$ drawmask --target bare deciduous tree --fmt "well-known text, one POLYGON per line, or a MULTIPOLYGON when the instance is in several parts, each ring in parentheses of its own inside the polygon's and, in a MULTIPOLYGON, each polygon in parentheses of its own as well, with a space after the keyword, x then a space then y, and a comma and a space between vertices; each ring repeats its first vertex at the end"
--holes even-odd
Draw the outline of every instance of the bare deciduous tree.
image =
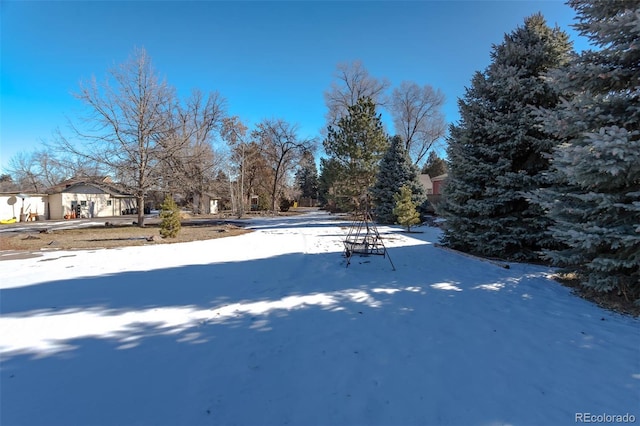
POLYGON ((232 173, 229 173, 229 182, 232 194, 232 208, 235 210, 238 217, 242 217, 244 213, 246 203, 248 198, 245 194, 245 188, 244 184, 247 165, 247 132, 248 128, 243 124, 239 117, 235 116, 223 119, 221 134, 231 150, 230 156, 231 162, 237 170, 237 175, 235 179, 236 185, 235 191, 232 187, 232 173))
POLYGON ((439 140, 445 136, 446 130, 446 122, 441 109, 445 101, 444 93, 428 85, 421 87, 415 83, 404 81, 399 87, 394 89, 391 96, 389 106, 397 134, 403 138, 406 150, 416 165, 421 162, 431 147, 439 140))
POLYGON ((174 104, 174 90, 156 74, 148 54, 144 49, 136 49, 128 61, 110 70, 106 81, 99 83, 94 76, 90 81, 81 83, 79 92, 74 95, 82 102, 88 111, 81 124, 70 123, 74 138, 73 141, 61 136, 58 144, 66 151, 88 158, 116 171, 136 197, 138 210, 138 226, 144 226, 144 217, 145 197, 148 191, 155 188, 158 180, 158 164, 164 154, 161 142, 169 138, 172 128, 170 111, 174 104))
POLYGON ((389 81, 385 79, 379 80, 371 76, 364 67, 361 61, 355 61, 351 63, 339 63, 337 67, 331 87, 324 94, 324 98, 328 109, 327 118, 328 125, 334 125, 343 116, 347 113, 349 107, 355 105, 359 98, 370 98, 376 105, 381 106, 384 104, 384 94, 390 85, 389 81))
POLYGON ((4 173, 0 174, 0 191, 5 192, 17 191, 20 189, 18 185, 14 180, 12 176, 8 173, 4 173))
POLYGON ((35 157, 35 153, 19 152, 9 160, 9 169, 14 179, 16 184, 20 189, 38 192, 43 191, 46 185, 35 157))
POLYGON ((166 181, 162 187, 172 192, 179 191, 184 192, 192 207, 193 213, 200 214, 204 208, 204 195, 210 188, 222 160, 222 156, 214 150, 212 143, 216 132, 220 130, 223 122, 225 111, 225 101, 216 91, 205 96, 198 90, 194 90, 184 105, 176 104, 171 111, 172 119, 172 128, 167 137, 159 142, 162 149, 161 157, 162 161, 162 178, 166 181))
POLYGON ((15 182, 20 189, 37 192, 43 192, 48 188, 57 184, 66 179, 76 176, 93 176, 98 174, 98 169, 96 165, 90 162, 82 161, 71 155, 61 156, 51 149, 44 148, 31 152, 20 152, 10 159, 10 171, 15 182))
POLYGON ((288 123, 280 119, 275 120, 265 120, 258 124, 257 128, 252 132, 252 136, 258 143, 269 166, 273 172, 271 190, 271 210, 275 212, 279 193, 282 191, 287 182, 286 182, 302 153, 306 151, 312 151, 314 147, 314 141, 307 139, 298 139, 296 126, 288 123))
POLYGON ((273 182, 273 178, 274 174, 272 169, 268 163, 265 155, 260 145, 254 141, 248 144, 245 150, 245 168, 244 195, 247 200, 253 195, 257 195, 259 199, 268 199, 271 193, 271 188, 269 182, 273 182))
POLYGON ((65 166, 61 160, 55 157, 55 155, 46 150, 41 150, 34 152, 33 157, 41 173, 42 179, 46 187, 50 187, 61 182, 63 180, 70 177, 69 172, 74 170, 69 161, 65 161, 69 165, 65 166))

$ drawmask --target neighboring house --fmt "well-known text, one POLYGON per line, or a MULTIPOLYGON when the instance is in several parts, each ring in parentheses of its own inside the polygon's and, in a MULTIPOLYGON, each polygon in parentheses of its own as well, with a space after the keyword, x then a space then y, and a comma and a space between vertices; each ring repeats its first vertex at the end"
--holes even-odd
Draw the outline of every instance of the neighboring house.
POLYGON ((446 173, 435 177, 431 177, 427 174, 420 174, 419 179, 425 190, 425 195, 442 195, 444 186, 446 185, 448 175, 446 173))
POLYGON ((430 179, 431 180, 433 187, 432 193, 426 197, 433 207, 437 215, 438 212, 438 205, 442 202, 443 190, 447 182, 448 176, 447 174, 443 174, 430 179))
POLYGON ((206 193, 204 195, 203 193, 204 209, 203 214, 218 214, 220 207, 220 198, 214 194, 206 193))
POLYGON ((425 195, 428 195, 433 194, 433 184, 431 179, 429 175, 427 174, 420 174, 418 177, 420 182, 424 188, 425 192, 425 195))
MULTIPOLYGON (((76 177, 49 188, 45 194, 10 192, 0 192, 0 221, 8 221, 14 218, 18 221, 33 220, 57 220, 75 217, 80 218, 92 218, 117 216, 137 213, 137 204, 134 195, 128 193, 117 185, 108 177, 87 176, 89 177, 76 177)), ((210 193, 204 193, 202 199, 202 214, 218 214, 220 207, 220 198, 210 193)))
POLYGON ((72 185, 79 183, 91 183, 97 185, 112 185, 114 184, 112 180, 109 176, 75 176, 71 178, 63 181, 53 186, 49 187, 46 191, 48 194, 52 194, 61 192, 72 185))
POLYGON ((436 195, 442 195, 445 184, 446 185, 448 177, 448 174, 443 174, 435 177, 431 179, 433 187, 433 194, 436 195))
POLYGON ((49 194, 49 210, 51 219, 61 219, 72 216, 75 211, 75 216, 85 218, 118 216, 134 211, 136 204, 135 197, 110 184, 105 182, 98 183, 81 181, 67 185, 64 189, 59 189, 60 185, 52 189, 57 191, 49 194))
POLYGON ((18 221, 35 220, 40 220, 47 219, 49 214, 48 207, 48 194, 33 193, 4 192, 0 194, 0 220, 6 220, 14 218, 18 221))
POLYGON ((446 184, 448 176, 447 174, 443 174, 432 178, 427 174, 419 174, 419 180, 425 189, 426 197, 437 214, 437 205, 441 200, 444 187, 446 184))

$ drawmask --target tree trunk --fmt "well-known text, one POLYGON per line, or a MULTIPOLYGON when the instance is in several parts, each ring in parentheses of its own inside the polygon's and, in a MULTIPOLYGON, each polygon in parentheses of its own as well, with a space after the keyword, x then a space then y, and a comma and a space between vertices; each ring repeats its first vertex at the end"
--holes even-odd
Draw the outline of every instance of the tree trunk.
POLYGON ((137 225, 139 227, 144 227, 144 197, 145 196, 141 195, 136 197, 137 205, 137 212, 138 216, 137 225))
POLYGON ((245 146, 243 142, 242 147, 242 154, 240 168, 241 166, 240 187, 239 191, 240 211, 240 217, 244 216, 245 208, 244 183, 245 163, 245 146))
POLYGON ((276 207, 276 201, 278 189, 278 182, 280 177, 280 173, 282 162, 283 155, 278 162, 276 167, 274 170, 274 180, 272 190, 272 210, 275 214, 277 212, 276 207))
POLYGON ((272 198, 271 207, 272 212, 275 213, 276 211, 276 202, 277 184, 277 180, 274 180, 274 185, 273 183, 271 198, 272 198))

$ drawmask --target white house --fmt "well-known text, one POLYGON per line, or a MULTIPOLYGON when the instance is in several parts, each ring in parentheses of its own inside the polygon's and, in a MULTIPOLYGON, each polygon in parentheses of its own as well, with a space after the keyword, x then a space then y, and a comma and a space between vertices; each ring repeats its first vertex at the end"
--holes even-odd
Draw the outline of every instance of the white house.
POLYGON ((75 217, 85 218, 118 216, 124 214, 126 210, 131 211, 136 205, 135 198, 131 194, 127 194, 110 185, 90 182, 78 182, 70 185, 58 192, 49 194, 49 205, 50 219, 61 219, 71 217, 75 212, 75 217))
POLYGON ((8 220, 14 218, 18 221, 44 219, 48 219, 48 195, 39 193, 29 193, 5 192, 0 194, 0 220, 8 220))

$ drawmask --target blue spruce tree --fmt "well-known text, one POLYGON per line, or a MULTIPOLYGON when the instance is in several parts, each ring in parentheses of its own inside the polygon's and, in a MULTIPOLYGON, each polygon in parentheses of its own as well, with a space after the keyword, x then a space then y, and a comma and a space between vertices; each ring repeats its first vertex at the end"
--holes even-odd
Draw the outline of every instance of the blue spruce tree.
POLYGON ((554 187, 538 191, 535 198, 548 212, 548 216, 553 220, 552 235, 563 244, 563 248, 546 252, 547 256, 557 265, 577 274, 584 285, 600 292, 615 290, 631 300, 640 301, 640 25, 640 0, 622 1, 570 0, 569 4, 578 12, 578 23, 574 26, 600 50, 587 50, 574 60, 569 68, 551 73, 550 78, 562 91, 572 93, 557 107, 541 111, 542 127, 549 129, 564 142, 553 152, 552 171, 557 183, 554 187))
POLYGON ((535 107, 554 107, 559 100, 559 95, 552 86, 545 81, 544 74, 551 69, 564 66, 568 63, 572 49, 567 34, 557 28, 549 28, 541 14, 537 14, 525 19, 524 26, 506 35, 502 44, 494 46, 491 54, 492 62, 486 70, 475 74, 464 98, 459 101, 461 120, 457 125, 451 126, 448 147, 449 182, 445 188, 445 201, 441 209, 448 221, 444 237, 445 243, 454 248, 482 255, 521 261, 538 259, 542 248, 554 246, 555 241, 547 233, 549 222, 538 205, 528 201, 527 192, 549 185, 547 174, 549 167, 548 153, 558 141, 535 125, 535 107))
POLYGON ((395 136, 390 139, 389 147, 385 153, 380 163, 376 181, 370 191, 374 206, 374 216, 378 222, 387 224, 396 223, 396 214, 393 212, 396 205, 395 195, 399 193, 401 188, 406 185, 411 192, 411 201, 418 206, 422 204, 425 198, 424 189, 418 178, 418 171, 410 159, 406 151, 401 137, 395 136))

